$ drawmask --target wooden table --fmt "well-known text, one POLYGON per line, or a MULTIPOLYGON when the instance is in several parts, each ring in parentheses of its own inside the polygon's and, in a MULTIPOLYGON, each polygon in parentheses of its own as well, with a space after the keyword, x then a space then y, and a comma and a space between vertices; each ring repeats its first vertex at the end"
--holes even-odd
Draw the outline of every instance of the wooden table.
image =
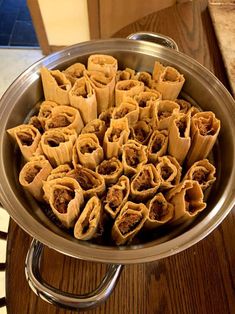
MULTIPOLYGON (((129 313, 133 314, 174 313, 214 313, 218 314, 235 313, 235 247, 234 243, 235 235, 235 211, 233 210, 219 227, 204 240, 183 252, 171 257, 151 263, 126 266, 114 292, 106 303, 96 309, 89 311, 89 313, 129 313)), ((118 32, 114 37, 124 37, 133 32, 144 30, 158 32, 172 37, 178 44, 180 51, 194 58, 208 68, 228 87, 225 71, 207 7, 207 1, 199 0, 195 1, 179 4, 159 12, 154 13, 126 27, 118 32)), ((48 314, 76 313, 54 307, 37 297, 31 290, 26 281, 24 273, 24 265, 25 257, 31 241, 30 237, 11 220, 8 240, 7 263, 7 305, 9 314, 48 314)), ((76 259, 64 256, 50 249, 46 248, 44 252, 42 274, 46 281, 63 290, 75 293, 85 292, 95 288, 105 272, 106 265, 76 260, 76 259)))

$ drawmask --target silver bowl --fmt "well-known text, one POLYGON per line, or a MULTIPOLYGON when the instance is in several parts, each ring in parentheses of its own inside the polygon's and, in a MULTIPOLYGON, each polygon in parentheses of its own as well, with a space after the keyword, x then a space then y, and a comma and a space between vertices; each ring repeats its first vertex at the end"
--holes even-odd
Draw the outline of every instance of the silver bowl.
MULTIPOLYGON (((1 179, 0 194, 0 201, 19 226, 32 236, 35 240, 32 245, 27 260, 27 275, 32 286, 39 291, 39 287, 35 288, 35 283, 32 278, 37 272, 30 263, 34 264, 41 251, 40 243, 41 243, 62 253, 80 259, 117 264, 111 266, 113 274, 107 279, 109 283, 115 273, 117 278, 121 269, 120 264, 148 262, 160 259, 182 251, 201 240, 220 224, 232 208, 234 204, 235 194, 235 144, 233 134, 235 127, 235 104, 234 100, 226 89, 216 77, 204 67, 188 56, 175 50, 152 43, 127 39, 111 39, 109 40, 91 41, 72 46, 42 59, 34 64, 18 77, 3 96, 0 102, 0 175, 1 179), (182 96, 192 102, 198 105, 204 110, 212 110, 221 121, 221 131, 217 142, 213 150, 213 156, 217 171, 217 179, 208 198, 206 210, 197 217, 191 224, 169 229, 167 235, 157 236, 149 241, 141 244, 122 247, 114 247, 95 244, 76 240, 69 234, 57 227, 40 208, 38 204, 22 190, 18 182, 19 164, 20 160, 6 133, 7 129, 23 123, 33 111, 34 107, 43 97, 43 92, 39 73, 39 69, 44 66, 50 69, 56 68, 63 69, 76 62, 86 63, 88 56, 95 53, 110 54, 117 58, 119 62, 119 68, 129 67, 141 71, 152 71, 155 60, 159 60, 161 63, 175 67, 185 76, 186 82, 183 88, 182 96)), ((43 285, 42 292, 51 287, 43 285)), ((48 302, 56 303, 53 298, 48 302)))

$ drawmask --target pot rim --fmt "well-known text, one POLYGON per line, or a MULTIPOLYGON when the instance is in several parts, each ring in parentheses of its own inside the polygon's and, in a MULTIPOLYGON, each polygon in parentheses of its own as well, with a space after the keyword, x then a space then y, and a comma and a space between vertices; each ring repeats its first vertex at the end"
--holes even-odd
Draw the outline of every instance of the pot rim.
MULTIPOLYGON (((235 103, 232 97, 220 81, 207 69, 195 60, 184 54, 152 43, 127 39, 108 39, 104 40, 94 40, 74 45, 52 54, 36 62, 23 72, 9 87, 0 100, 0 121, 4 121, 0 125, 0 176, 2 180, 0 187, 0 197, 2 203, 16 223, 30 235, 44 244, 64 254, 74 257, 87 260, 110 263, 128 264, 153 261, 170 256, 190 247, 191 246, 201 240, 214 230, 223 220, 231 210, 235 203, 235 166, 231 170, 231 175, 223 195, 215 206, 202 221, 182 234, 166 242, 154 245, 155 240, 141 245, 134 245, 126 247, 107 247, 79 241, 63 237, 50 230, 31 215, 22 205, 13 192, 7 179, 2 157, 4 149, 3 144, 3 137, 5 133, 8 114, 7 109, 7 105, 13 96, 23 88, 27 88, 27 83, 37 80, 39 76, 38 71, 40 67, 50 65, 49 68, 54 68, 58 61, 62 62, 77 55, 77 57, 90 53, 98 53, 104 50, 111 54, 115 47, 119 45, 119 50, 124 51, 136 51, 141 54, 147 54, 152 56, 159 57, 159 49, 176 65, 180 63, 188 68, 192 71, 192 75, 197 75, 204 84, 211 82, 210 88, 214 94, 222 99, 226 98, 226 102, 223 110, 227 111, 231 119, 228 121, 231 131, 234 127, 235 115, 235 103)), ((235 163, 235 158, 233 153, 233 166, 235 163)))

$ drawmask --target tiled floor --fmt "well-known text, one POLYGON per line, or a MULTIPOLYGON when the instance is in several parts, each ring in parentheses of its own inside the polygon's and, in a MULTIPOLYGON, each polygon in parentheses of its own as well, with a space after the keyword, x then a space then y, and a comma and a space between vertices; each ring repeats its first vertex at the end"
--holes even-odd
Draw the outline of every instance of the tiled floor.
POLYGON ((5 49, 0 49, 0 85, 0 97, 6 89, 13 81, 16 77, 28 67, 35 62, 43 57, 41 50, 37 49, 7 49, 3 48, 5 49))
POLYGON ((0 46, 20 46, 37 47, 39 46, 35 32, 33 26, 31 18, 29 11, 27 7, 26 0, 0 0, 0 46))

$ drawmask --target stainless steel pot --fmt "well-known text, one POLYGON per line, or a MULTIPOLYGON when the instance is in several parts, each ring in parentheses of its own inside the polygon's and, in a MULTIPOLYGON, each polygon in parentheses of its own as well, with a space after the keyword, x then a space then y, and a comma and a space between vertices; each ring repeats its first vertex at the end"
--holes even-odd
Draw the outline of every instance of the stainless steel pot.
MULTIPOLYGON (((26 260, 26 276, 32 289, 43 298, 49 302, 69 309, 86 309, 94 306, 105 300, 113 289, 121 271, 123 264, 154 261, 182 251, 204 238, 225 218, 234 205, 235 187, 235 145, 233 134, 235 127, 235 102, 229 93, 219 80, 204 67, 191 58, 173 49, 167 48, 160 45, 145 41, 125 39, 111 39, 107 40, 92 41, 72 46, 49 56, 34 64, 16 79, 3 96, 0 102, 0 175, 1 179, 0 198, 3 205, 15 221, 34 238, 26 260), (14 146, 10 142, 5 130, 22 123, 32 112, 35 105, 43 96, 42 86, 40 81, 39 70, 42 66, 62 69, 78 61, 85 63, 89 55, 96 53, 111 54, 119 60, 119 68, 129 67, 139 70, 152 71, 155 59, 162 63, 176 67, 187 78, 183 90, 183 97, 199 105, 204 110, 212 110, 221 121, 222 127, 218 140, 213 151, 213 155, 217 169, 217 180, 209 196, 207 209, 190 224, 170 229, 167 236, 157 237, 144 244, 124 247, 107 247, 79 241, 57 227, 43 212, 35 201, 24 193, 18 182, 19 162, 14 146), (50 286, 41 279, 40 272, 40 260, 43 244, 62 253, 76 258, 107 263, 113 263, 108 269, 107 274, 98 288, 86 296, 80 296, 64 293, 50 286)), ((130 36, 133 38, 156 41, 159 36, 150 34, 141 33, 130 36)), ((177 49, 177 45, 167 37, 163 39, 165 45, 177 49)))

